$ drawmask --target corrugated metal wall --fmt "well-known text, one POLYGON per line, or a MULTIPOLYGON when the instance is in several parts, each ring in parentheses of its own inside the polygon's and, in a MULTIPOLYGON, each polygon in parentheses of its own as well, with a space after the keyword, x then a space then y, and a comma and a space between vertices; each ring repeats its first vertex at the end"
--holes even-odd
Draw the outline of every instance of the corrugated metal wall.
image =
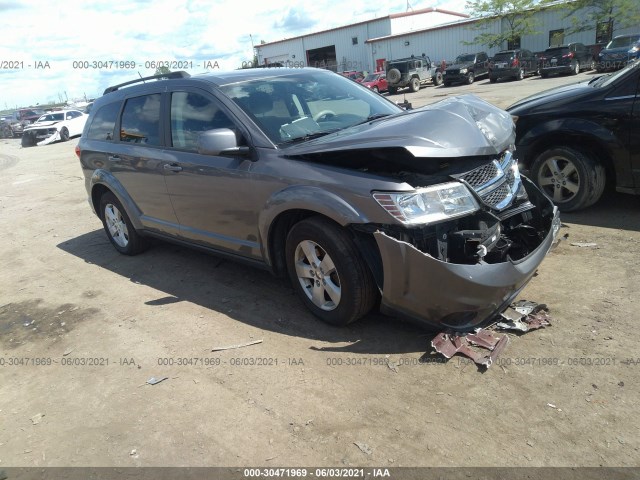
MULTIPOLYGON (((411 17, 401 17, 392 19, 386 17, 361 24, 281 42, 272 45, 258 46, 260 64, 266 58, 270 61, 286 61, 306 63, 306 50, 335 45, 337 61, 339 65, 338 71, 349 70, 374 71, 378 59, 390 60, 425 54, 435 61, 452 60, 458 55, 465 52, 485 51, 491 56, 503 48, 490 49, 482 45, 465 45, 463 41, 471 42, 480 32, 472 28, 469 22, 463 21, 419 33, 412 33, 365 44, 365 40, 389 36, 392 30, 408 27, 415 24, 413 18, 425 20, 431 15, 438 15, 437 11, 411 17), (352 37, 357 37, 358 45, 352 44, 352 37)), ((549 45, 549 31, 567 28, 571 25, 571 19, 565 19, 563 11, 549 9, 536 14, 539 34, 526 36, 521 39, 521 47, 535 52, 545 50, 549 45)), ((595 44, 595 31, 591 30, 564 37, 566 42, 581 42, 587 45, 595 44)), ((614 35, 640 32, 639 26, 635 28, 616 29, 614 35)), ((488 26, 487 31, 498 33, 501 27, 501 21, 497 20, 488 26)), ((446 19, 452 19, 450 15, 445 15, 446 19)))
POLYGON ((338 71, 351 70, 360 70, 371 71, 373 67, 371 62, 370 47, 364 42, 370 38, 385 36, 391 34, 390 19, 386 17, 384 18, 353 26, 315 34, 269 45, 257 46, 259 53, 259 62, 263 65, 266 58, 268 62, 280 61, 284 62, 288 61, 293 62, 294 66, 299 66, 302 61, 306 66, 307 60, 306 51, 318 48, 334 45, 336 50, 336 59, 338 63, 338 71), (357 44, 353 44, 353 37, 357 38, 357 44))
POLYGON ((391 34, 396 34, 408 32, 416 30, 422 30, 429 27, 459 20, 461 17, 439 12, 427 12, 423 13, 393 18, 391 20, 391 34))

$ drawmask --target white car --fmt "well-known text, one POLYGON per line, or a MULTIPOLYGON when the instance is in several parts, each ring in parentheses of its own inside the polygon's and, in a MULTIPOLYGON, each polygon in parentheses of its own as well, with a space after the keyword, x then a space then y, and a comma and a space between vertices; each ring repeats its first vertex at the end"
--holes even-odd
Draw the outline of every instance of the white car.
POLYGON ((62 111, 47 113, 41 116, 32 124, 24 128, 22 139, 22 146, 27 147, 36 145, 41 146, 57 141, 66 141, 71 137, 81 135, 88 117, 88 115, 78 110, 71 109, 62 111))

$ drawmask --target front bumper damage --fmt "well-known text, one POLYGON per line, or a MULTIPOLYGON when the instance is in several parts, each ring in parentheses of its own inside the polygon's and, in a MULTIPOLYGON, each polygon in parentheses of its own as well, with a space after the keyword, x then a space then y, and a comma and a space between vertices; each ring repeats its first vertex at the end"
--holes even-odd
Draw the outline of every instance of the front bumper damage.
POLYGON ((560 226, 560 219, 557 207, 532 184, 526 177, 522 176, 522 181, 539 217, 539 235, 542 239, 538 245, 521 258, 514 260, 508 254, 503 261, 488 263, 480 259, 476 264, 456 263, 436 258, 413 245, 379 230, 373 234, 381 255, 383 278, 381 312, 400 315, 437 329, 454 332, 470 331, 491 321, 509 305, 532 278, 536 270, 554 243, 560 226))
POLYGON ((54 127, 45 127, 47 128, 26 129, 23 133, 22 147, 33 146, 39 146, 46 145, 61 140, 60 133, 58 129, 54 127))

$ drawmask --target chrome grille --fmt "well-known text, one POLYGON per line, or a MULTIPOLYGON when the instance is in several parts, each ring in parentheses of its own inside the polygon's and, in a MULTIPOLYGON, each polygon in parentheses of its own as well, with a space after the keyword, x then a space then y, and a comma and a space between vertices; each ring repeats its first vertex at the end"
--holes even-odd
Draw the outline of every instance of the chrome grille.
POLYGON ((521 184, 520 176, 516 162, 511 153, 508 151, 503 154, 501 158, 492 162, 465 173, 458 177, 466 182, 475 190, 485 204, 491 208, 500 211, 509 207, 513 202, 520 188, 521 184))
POLYGON ((468 184, 474 188, 480 187, 490 181, 496 178, 499 174, 498 170, 498 166, 493 162, 482 166, 464 174, 462 177, 468 184))

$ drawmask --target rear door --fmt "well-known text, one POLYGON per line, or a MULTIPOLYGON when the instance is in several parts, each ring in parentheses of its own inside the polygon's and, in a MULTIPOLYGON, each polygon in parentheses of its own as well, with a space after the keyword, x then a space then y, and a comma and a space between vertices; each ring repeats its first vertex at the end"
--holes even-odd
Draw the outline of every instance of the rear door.
POLYGON ((478 54, 476 58, 475 73, 475 77, 486 74, 488 71, 488 57, 486 53, 483 52, 478 54))
POLYGON ((110 152, 107 158, 110 172, 124 188, 139 210, 140 219, 146 229, 169 235, 179 235, 179 226, 165 184, 166 166, 172 158, 164 151, 164 142, 162 134, 161 107, 162 94, 158 92, 129 98, 125 100, 124 106, 117 126, 116 139, 110 146, 110 152))

